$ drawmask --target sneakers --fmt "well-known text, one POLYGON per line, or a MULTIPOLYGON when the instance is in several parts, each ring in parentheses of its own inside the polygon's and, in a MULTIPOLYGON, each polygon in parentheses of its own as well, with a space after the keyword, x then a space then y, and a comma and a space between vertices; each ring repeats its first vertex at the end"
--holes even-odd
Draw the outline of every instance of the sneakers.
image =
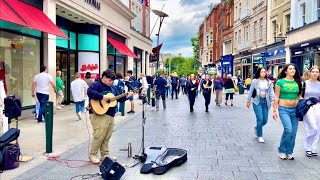
POLYGON ((94 164, 99 164, 100 162, 100 160, 94 155, 90 155, 89 157, 90 161, 94 164))
POLYGON ((156 108, 156 111, 159 111, 159 108, 156 108))
POLYGON ((308 157, 312 157, 312 152, 310 151, 306 151, 306 156, 308 157))
POLYGON ((312 156, 317 156, 317 152, 312 151, 312 156))
POLYGON ((57 106, 56 108, 57 110, 61 110, 63 108, 61 106, 57 106))
POLYGON ((279 155, 280 159, 284 160, 288 159, 287 158, 286 154, 282 153, 279 153, 279 155))
POLYGON ((133 113, 134 113, 136 112, 131 110, 127 112, 128 114, 133 113))
POLYGON ((264 137, 258 137, 258 142, 263 143, 265 142, 263 138, 264 137))
POLYGON ((78 118, 78 120, 81 120, 81 112, 77 113, 76 114, 78 118))
POLYGON ((294 160, 294 156, 293 158, 292 154, 288 154, 287 157, 288 160, 294 160))

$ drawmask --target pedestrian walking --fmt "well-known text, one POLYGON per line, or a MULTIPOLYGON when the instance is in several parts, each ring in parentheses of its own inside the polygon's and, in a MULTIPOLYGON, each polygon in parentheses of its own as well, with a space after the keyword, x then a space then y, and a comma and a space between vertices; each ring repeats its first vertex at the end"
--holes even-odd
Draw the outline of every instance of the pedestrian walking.
POLYGON ((93 80, 91 72, 86 72, 86 74, 84 80, 87 84, 89 86, 94 82, 94 78, 93 80))
POLYGON ((141 91, 141 95, 145 95, 146 96, 148 88, 149 88, 147 80, 145 75, 144 74, 140 74, 140 82, 141 86, 140 87, 141 91))
MULTIPOLYGON (((305 138, 304 145, 306 156, 310 157, 315 156, 317 156, 317 145, 319 141, 320 133, 320 102, 309 108, 308 112, 304 115, 303 119, 303 123, 305 128, 305 138)), ((309 80, 305 81, 303 85, 303 98, 306 99, 312 98, 316 98, 320 100, 320 70, 318 66, 313 66, 310 70, 309 80)))
MULTIPOLYGON (((123 93, 124 93, 125 89, 125 84, 123 80, 123 77, 121 73, 116 73, 116 78, 113 83, 113 84, 117 89, 120 94, 123 93)), ((119 112, 119 102, 117 102, 116 109, 116 113, 119 112)))
POLYGON ((164 74, 161 74, 160 77, 155 80, 154 85, 154 89, 156 96, 156 111, 159 111, 159 103, 160 97, 161 97, 163 105, 163 108, 166 109, 166 88, 168 84, 165 78, 164 79, 164 74))
POLYGON ((222 96, 223 88, 224 86, 220 75, 216 75, 216 78, 214 80, 214 90, 216 94, 216 96, 215 101, 217 106, 220 106, 222 102, 222 96))
POLYGON ((171 94, 172 100, 174 96, 174 92, 176 96, 176 99, 178 99, 178 88, 179 80, 176 73, 173 73, 172 77, 171 78, 172 91, 171 94))
POLYGON ((63 82, 61 78, 62 73, 61 71, 57 71, 56 74, 56 89, 57 93, 56 98, 56 107, 59 111, 60 110, 62 109, 62 104, 64 97, 63 91, 65 87, 63 82))
POLYGON ((258 142, 263 143, 264 143, 263 134, 263 126, 267 125, 268 119, 268 113, 270 108, 274 101, 274 90, 272 81, 267 78, 267 72, 265 68, 258 68, 254 76, 254 81, 253 79, 252 84, 249 91, 247 101, 247 107, 250 108, 251 104, 252 103, 253 103, 253 107, 256 117, 255 133, 258 139, 258 142))
POLYGON ((168 84, 166 88, 166 97, 169 98, 169 94, 173 93, 172 92, 171 77, 167 75, 165 75, 165 79, 166 79, 168 84))
POLYGON ((40 105, 38 117, 38 123, 44 123, 45 115, 45 105, 46 103, 49 99, 49 84, 51 85, 54 90, 55 94, 56 92, 57 94, 56 87, 53 81, 52 76, 47 73, 47 67, 43 65, 40 68, 40 73, 35 76, 33 81, 32 88, 32 96, 34 99, 36 95, 40 105))
MULTIPOLYGON (((110 156, 109 145, 109 141, 112 135, 114 125, 115 107, 110 107, 107 112, 103 115, 99 115, 94 112, 94 110, 90 113, 90 118, 93 129, 93 140, 92 144, 89 158, 92 163, 98 164, 104 160, 108 156, 115 161, 116 157, 110 156), (100 160, 96 157, 100 149, 101 156, 100 160)), ((103 72, 100 79, 96 79, 88 88, 87 94, 90 100, 103 100, 105 101, 110 100, 106 93, 111 93, 115 96, 120 95, 116 87, 113 86, 113 82, 116 78, 114 71, 109 69, 103 72)), ((120 102, 124 102, 134 94, 131 92, 125 97, 121 98, 116 101, 120 102)))
POLYGON ((228 103, 227 103, 229 99, 230 96, 231 106, 233 106, 233 96, 235 92, 234 85, 234 83, 231 78, 232 76, 233 75, 229 74, 227 75, 227 79, 224 85, 226 96, 225 101, 226 99, 225 104, 226 105, 228 105, 228 103))
POLYGON ((252 82, 250 74, 247 79, 245 81, 245 85, 248 92, 249 92, 251 84, 252 82))
POLYGON ((211 95, 213 84, 211 80, 210 81, 210 76, 208 73, 205 77, 205 79, 202 84, 203 93, 202 93, 204 97, 205 101, 205 110, 206 108, 205 112, 208 112, 209 105, 211 100, 211 95))
MULTIPOLYGON (((136 87, 138 90, 140 87, 140 82, 135 78, 137 77, 133 76, 133 72, 132 70, 128 70, 127 73, 127 77, 126 79, 130 81, 131 86, 128 87, 128 91, 134 91, 136 87)), ((131 105, 131 107, 130 111, 126 112, 129 114, 131 113, 133 114, 135 113, 135 109, 134 100, 133 96, 130 96, 129 100, 131 105)))
POLYGON ((194 110, 194 105, 196 96, 196 92, 198 88, 199 84, 197 82, 195 78, 195 76, 196 75, 192 74, 191 73, 189 81, 187 83, 186 88, 187 86, 188 96, 190 108, 190 112, 193 112, 194 110))
POLYGON ((86 82, 82 79, 81 80, 80 75, 77 71, 75 74, 75 80, 72 81, 70 86, 73 98, 76 108, 76 114, 78 118, 78 120, 81 120, 82 113, 85 112, 85 101, 87 98, 87 92, 88 86, 86 82))
POLYGON ((280 158, 284 160, 288 159, 289 160, 294 160, 293 153, 298 125, 298 119, 296 113, 296 107, 299 99, 302 99, 301 94, 301 87, 300 76, 298 70, 294 64, 287 64, 280 73, 277 80, 275 88, 275 95, 273 115, 273 119, 277 121, 278 115, 282 123, 284 131, 283 132, 278 150, 280 158))
POLYGON ((181 79, 180 80, 181 90, 183 95, 186 94, 186 86, 187 80, 184 75, 183 75, 181 79))

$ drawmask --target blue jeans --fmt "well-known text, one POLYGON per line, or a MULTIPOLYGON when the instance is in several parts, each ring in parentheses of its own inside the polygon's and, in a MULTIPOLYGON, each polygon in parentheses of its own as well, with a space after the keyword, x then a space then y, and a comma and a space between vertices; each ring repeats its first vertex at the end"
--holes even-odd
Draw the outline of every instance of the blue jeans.
POLYGON ((85 102, 86 101, 82 101, 78 102, 75 102, 76 108, 76 113, 83 112, 84 112, 85 102))
POLYGON ((260 101, 258 105, 253 104, 253 108, 256 116, 256 121, 257 135, 259 137, 263 137, 263 134, 262 127, 267 124, 268 118, 268 112, 269 110, 267 104, 266 98, 261 98, 260 96, 260 101))
POLYGON ((288 155, 293 153, 293 151, 295 144, 296 135, 298 127, 298 119, 296 115, 296 107, 289 107, 279 106, 278 111, 279 109, 279 116, 282 122, 284 129, 284 131, 281 138, 280 146, 278 149, 279 153, 283 153, 288 155))
POLYGON ((163 103, 163 107, 165 110, 166 106, 166 96, 165 91, 158 91, 160 90, 156 91, 156 108, 159 109, 159 102, 161 96, 161 98, 163 103))
POLYGON ((36 94, 38 101, 40 104, 39 112, 38 117, 38 122, 42 122, 42 119, 46 118, 45 117, 45 107, 46 103, 49 99, 49 95, 40 93, 36 93, 36 94))

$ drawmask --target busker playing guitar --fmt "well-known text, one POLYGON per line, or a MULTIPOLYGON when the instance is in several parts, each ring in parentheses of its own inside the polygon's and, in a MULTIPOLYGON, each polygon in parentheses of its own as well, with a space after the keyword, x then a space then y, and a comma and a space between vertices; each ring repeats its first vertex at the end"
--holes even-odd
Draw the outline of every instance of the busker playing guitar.
POLYGON ((90 105, 92 108, 90 112, 91 121, 93 129, 93 140, 90 154, 89 158, 92 163, 97 164, 103 161, 106 156, 108 156, 114 160, 117 158, 109 156, 109 141, 111 137, 113 131, 114 125, 115 108, 116 107, 110 104, 116 104, 116 102, 123 102, 133 95, 132 92, 125 94, 120 95, 120 94, 115 86, 113 86, 113 82, 116 78, 115 72, 112 70, 107 70, 102 73, 102 78, 95 80, 89 87, 87 91, 88 96, 90 100, 90 105), (100 160, 96 157, 100 148, 101 159, 100 160))

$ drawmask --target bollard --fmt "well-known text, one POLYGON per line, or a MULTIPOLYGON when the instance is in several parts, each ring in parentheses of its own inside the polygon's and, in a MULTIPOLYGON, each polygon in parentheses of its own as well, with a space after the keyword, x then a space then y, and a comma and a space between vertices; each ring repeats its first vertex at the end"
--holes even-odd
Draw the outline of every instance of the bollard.
POLYGON ((52 153, 52 148, 53 130, 53 102, 49 101, 46 103, 45 110, 45 121, 46 139, 46 153, 52 153))
POLYGON ((149 104, 150 104, 150 100, 151 90, 151 86, 152 85, 148 84, 147 96, 149 104))
MULTIPOLYGON (((125 112, 124 113, 125 109, 125 102, 121 102, 123 103, 119 103, 119 111, 121 112, 121 116, 124 116, 125 112)), ((122 92, 125 93, 125 91, 122 92)))

